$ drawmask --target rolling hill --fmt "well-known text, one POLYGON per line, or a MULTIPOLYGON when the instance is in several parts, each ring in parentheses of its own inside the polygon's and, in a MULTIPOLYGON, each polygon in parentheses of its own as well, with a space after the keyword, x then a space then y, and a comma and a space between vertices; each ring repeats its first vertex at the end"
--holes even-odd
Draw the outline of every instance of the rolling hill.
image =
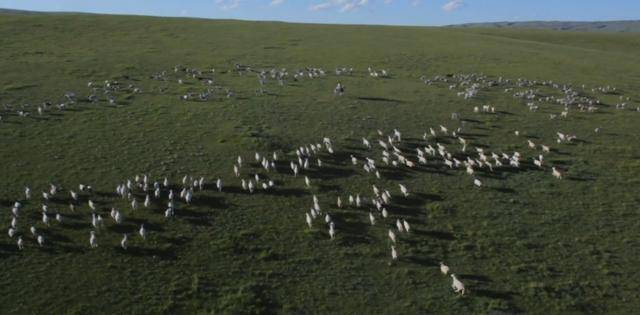
POLYGON ((638 251, 640 146, 637 141, 640 95, 640 36, 634 33, 573 32, 503 28, 444 28, 331 25, 73 14, 3 14, 0 18, 0 223, 16 235, 0 237, 0 313, 105 314, 121 313, 336 314, 577 314, 588 313, 633 314, 640 306, 638 295, 638 251), (453 293, 451 277, 440 274, 439 262, 445 262, 469 289, 463 297, 453 293), (391 195, 387 217, 375 207, 373 185, 391 195), (306 223, 313 201, 317 197, 320 216, 306 223), (346 87, 342 97, 332 93, 338 81, 346 87), (408 221, 411 232, 400 232, 396 222, 408 221), (90 247, 91 230, 96 232, 98 248, 90 247), (349 204, 349 197, 361 196, 363 205, 349 204), (335 224, 335 239, 330 238, 328 221, 335 224), (179 197, 193 187, 193 200, 179 197), (388 147, 387 166, 379 140, 388 147), (551 168, 559 170, 564 178, 555 179, 551 168), (329 152, 324 138, 330 138, 334 153, 329 152), (126 250, 120 245, 125 234, 129 237, 126 250), (241 182, 256 184, 252 193, 241 182), (397 261, 391 258, 391 245, 398 253, 397 261), (395 231, 398 240, 390 240, 388 230, 395 231), (233 172, 240 156, 239 178, 233 172), (401 194, 399 183, 408 188, 408 195, 401 194), (363 137, 372 143, 371 150, 363 145, 363 137), (38 245, 36 234, 44 237, 44 245, 38 245), (220 192, 215 184, 218 178, 224 183, 220 192), (401 155, 418 165, 402 163, 401 155), (113 210, 125 217, 116 222, 113 210), (301 170, 295 177, 290 163, 301 170), (418 149, 427 157, 419 163, 418 149), (143 225, 148 235, 138 236, 143 225))
POLYGON ((500 22, 472 23, 455 25, 451 25, 447 27, 472 28, 502 28, 525 29, 538 29, 562 31, 593 32, 640 32, 640 21, 629 20, 631 21, 605 21, 583 22, 561 21, 536 21, 514 22, 500 22))

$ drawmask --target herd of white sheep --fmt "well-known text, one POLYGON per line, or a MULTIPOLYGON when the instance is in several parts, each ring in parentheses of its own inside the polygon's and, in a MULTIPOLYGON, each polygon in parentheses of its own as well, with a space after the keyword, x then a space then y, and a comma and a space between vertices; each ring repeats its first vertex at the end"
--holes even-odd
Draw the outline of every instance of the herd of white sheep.
MULTIPOLYGON (((574 134, 558 131, 557 138, 536 140, 521 136, 520 131, 513 130, 512 135, 521 146, 519 150, 505 152, 475 145, 473 140, 465 138, 465 125, 462 118, 477 115, 494 115, 501 110, 494 105, 470 106, 466 112, 452 113, 451 119, 435 126, 424 126, 420 144, 405 142, 400 128, 389 131, 377 130, 375 138, 362 137, 359 155, 343 149, 327 136, 317 142, 299 145, 292 156, 281 156, 276 152, 257 152, 235 158, 228 170, 216 170, 225 175, 215 178, 186 175, 174 186, 167 175, 153 179, 147 174, 125 176, 121 183, 114 183, 117 199, 126 201, 127 209, 120 209, 114 204, 95 202, 95 188, 83 183, 67 186, 52 184, 47 187, 25 187, 23 196, 16 197, 10 209, 8 235, 20 250, 32 250, 38 247, 55 246, 46 236, 47 229, 54 223, 63 226, 66 213, 82 214, 86 219, 86 247, 93 249, 99 248, 101 235, 107 232, 104 225, 120 225, 127 221, 126 213, 144 211, 161 213, 168 221, 180 216, 181 208, 190 206, 207 187, 206 182, 213 183, 210 193, 225 194, 227 186, 236 186, 250 194, 270 194, 284 185, 297 185, 312 197, 309 209, 300 209, 301 227, 324 233, 331 240, 339 239, 341 228, 334 219, 340 215, 339 209, 346 207, 359 210, 363 220, 372 226, 385 225, 391 266, 402 257, 400 243, 412 230, 412 224, 421 225, 392 212, 390 205, 422 189, 399 182, 392 186, 386 186, 385 172, 401 167, 410 172, 422 168, 441 168, 467 177, 470 189, 485 189, 493 183, 482 179, 482 174, 499 172, 506 167, 518 171, 526 163, 558 179, 565 179, 567 170, 550 164, 546 156, 555 154, 550 142, 559 147, 578 139, 574 134), (359 174, 378 184, 364 185, 357 191, 342 191, 339 196, 318 196, 312 192, 317 179, 307 174, 308 169, 321 170, 329 162, 353 168, 359 174), (41 222, 30 222, 24 212, 40 212, 41 222), (337 153, 342 151, 348 158, 336 160, 337 153), (283 177, 282 183, 274 181, 272 174, 283 177), (59 206, 60 200, 69 205, 66 211, 59 206), (227 174, 235 179, 222 184, 227 174)), ((183 101, 210 101, 217 97, 232 98, 236 93, 233 88, 216 84, 216 69, 202 70, 177 66, 171 71, 164 71, 150 76, 153 82, 161 82, 158 86, 145 89, 133 83, 124 83, 113 80, 88 83, 89 92, 83 99, 74 92, 67 92, 60 100, 46 101, 39 105, 4 106, 2 114, 24 118, 33 115, 41 116, 55 110, 62 111, 81 102, 96 104, 117 104, 120 96, 146 93, 167 93, 171 84, 183 85, 190 84, 199 90, 178 95, 183 101)), ((573 111, 596 112, 602 104, 594 93, 613 93, 614 87, 593 87, 588 96, 586 87, 574 87, 549 81, 494 79, 482 74, 459 74, 420 79, 427 85, 444 85, 466 99, 472 99, 485 91, 495 88, 510 94, 534 112, 543 104, 558 105, 558 114, 551 114, 550 119, 566 119, 573 111), (542 88, 557 91, 557 96, 543 92, 542 88)), ((256 75, 261 94, 271 79, 283 86, 289 81, 313 80, 330 76, 326 70, 313 67, 291 71, 281 68, 255 70, 249 66, 237 65, 229 73, 249 77, 256 75)), ((136 235, 122 234, 119 246, 126 251, 131 241, 145 242, 149 233, 144 223, 139 225, 136 235)), ((451 276, 453 290, 462 295, 467 292, 463 283, 444 263, 440 263, 440 272, 451 276)), ((367 76, 379 79, 391 79, 388 70, 375 70, 369 67, 367 76)), ((336 77, 357 75, 351 67, 335 68, 336 77)), ((618 96, 621 102, 614 107, 620 111, 629 107, 629 97, 618 96)), ((342 82, 334 90, 337 98, 349 94, 342 82)))

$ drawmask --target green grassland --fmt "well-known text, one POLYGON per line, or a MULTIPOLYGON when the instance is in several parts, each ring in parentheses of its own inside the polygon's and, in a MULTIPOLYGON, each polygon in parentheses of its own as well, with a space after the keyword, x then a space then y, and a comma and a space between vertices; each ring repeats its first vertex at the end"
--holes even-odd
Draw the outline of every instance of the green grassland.
MULTIPOLYGON (((640 113, 633 111, 640 101, 640 35, 628 34, 574 33, 529 30, 467 29, 296 24, 118 16, 0 14, 0 105, 60 103, 68 90, 86 98, 88 81, 118 80, 141 88, 141 94, 119 94, 117 104, 79 102, 67 110, 23 117, 7 112, 0 123, 0 222, 8 230, 13 202, 22 199, 25 184, 34 190, 34 198, 24 203, 18 226, 27 246, 19 252, 14 239, 0 236, 0 313, 71 314, 123 313, 454 314, 520 313, 537 314, 632 314, 640 307, 639 245, 640 159, 640 113), (441 168, 396 169, 381 167, 381 181, 350 164, 349 155, 379 157, 362 149, 361 136, 377 143, 377 131, 402 130, 408 155, 411 143, 421 143, 423 133, 442 124, 454 129, 460 123, 450 119, 455 111, 468 121, 464 131, 472 147, 483 146, 490 152, 521 152, 528 160, 539 153, 527 147, 526 139, 553 146, 543 171, 529 166, 518 171, 479 172, 485 188, 477 189, 464 171, 441 168), (610 85, 630 100, 627 110, 615 110, 619 95, 593 94, 605 103, 594 114, 572 110, 567 119, 548 119, 563 110, 560 105, 541 104, 539 112, 530 112, 522 101, 499 89, 483 89, 475 99, 464 100, 444 84, 425 85, 419 77, 460 73, 483 73, 491 77, 524 78, 592 87, 610 85), (167 176, 176 185, 185 174, 226 182, 222 194, 211 187, 195 194, 193 205, 179 204, 175 220, 164 219, 165 201, 156 201, 150 209, 129 210, 126 201, 113 196, 116 186, 137 174, 148 174, 155 181, 167 176), (40 221, 40 194, 51 182, 70 190, 80 183, 92 185, 96 192, 80 197, 98 202, 105 218, 110 207, 122 208, 126 223, 116 227, 110 219, 98 234, 100 247, 89 249, 90 211, 85 203, 71 214, 66 190, 50 204, 68 219, 46 228, 40 221), (231 169, 238 154, 251 162, 256 151, 266 154, 277 150, 283 161, 278 172, 262 173, 278 182, 274 192, 243 193, 231 169), (203 89, 197 81, 186 79, 185 84, 152 80, 149 76, 166 70, 172 79, 174 65, 216 70, 214 81, 237 94, 204 102, 184 102, 178 95, 203 89), (336 196, 371 195, 371 183, 389 189, 393 195, 391 218, 369 226, 367 208, 335 208, 336 196), (323 67, 328 76, 278 84, 271 79, 267 84, 268 95, 255 95, 258 81, 254 74, 240 75, 233 71, 236 62, 257 69, 323 67), (293 178, 287 164, 298 146, 321 142, 323 137, 331 137, 337 153, 321 155, 327 166, 302 173, 312 179, 312 189, 306 189, 302 177, 293 178), (336 222, 337 238, 331 241, 321 219, 309 230, 303 218, 311 205, 313 193, 336 222), (399 261, 391 264, 387 232, 397 217, 409 220, 413 232, 398 236, 399 261), (445 261, 470 290, 463 298, 452 293, 450 278, 439 273, 438 261, 445 261), (31 224, 43 231, 48 243, 40 249, 27 230, 31 224), (577 134, 579 142, 556 145, 556 131, 577 134), (370 78, 366 71, 369 66, 390 71, 391 78, 370 78), (491 103, 500 113, 494 115, 473 113, 473 107, 491 103), (145 242, 133 235, 142 222, 151 232, 145 242), (335 66, 354 67, 354 75, 335 77, 335 66), (346 94, 337 98, 332 92, 337 80, 346 84, 346 94), (550 176, 552 164, 567 172, 562 181, 550 176), (129 250, 118 246, 123 233, 132 233, 129 250), (401 198, 396 184, 403 183, 412 191, 408 198, 401 198)), ((455 139, 436 139, 457 151, 455 139)), ((247 178, 256 165, 242 168, 247 178)))

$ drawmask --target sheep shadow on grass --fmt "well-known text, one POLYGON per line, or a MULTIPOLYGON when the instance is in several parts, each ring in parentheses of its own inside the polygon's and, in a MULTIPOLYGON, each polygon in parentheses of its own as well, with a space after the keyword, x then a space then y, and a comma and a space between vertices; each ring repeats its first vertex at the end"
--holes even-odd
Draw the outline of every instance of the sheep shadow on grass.
POLYGON ((438 261, 432 258, 426 257, 421 257, 413 255, 412 256, 404 257, 403 259, 411 263, 413 263, 422 266, 432 266, 434 267, 439 265, 438 261))
POLYGON ((361 244, 371 244, 375 241, 367 234, 367 229, 371 226, 361 220, 362 216, 355 212, 344 212, 332 216, 332 221, 334 221, 336 228, 336 233, 338 234, 341 245, 350 246, 355 246, 361 244))
POLYGON ((313 179, 322 179, 324 180, 342 178, 347 178, 352 176, 356 174, 355 170, 350 169, 340 168, 328 166, 324 166, 320 168, 308 169, 303 172, 308 176, 313 179))
POLYGON ((383 102, 403 103, 406 102, 398 99, 387 98, 379 97, 373 97, 359 96, 355 98, 363 101, 383 102))
POLYGON ((426 230, 412 229, 411 232, 417 235, 429 237, 441 240, 450 241, 452 241, 457 239, 456 237, 453 233, 444 231, 430 230, 426 230))
POLYGON ((396 168, 384 167, 385 168, 380 168, 381 173, 380 171, 382 177, 386 179, 398 181, 403 180, 405 180, 412 177, 412 176, 411 172, 405 169, 400 167, 396 168))
POLYGON ((165 249, 145 247, 135 246, 128 246, 127 250, 123 250, 120 246, 114 246, 114 251, 117 251, 127 255, 138 257, 156 257, 161 260, 168 261, 172 261, 177 259, 177 255, 174 251, 169 248, 165 249))
POLYGON ((494 187, 489 189, 502 193, 514 194, 517 192, 514 189, 506 187, 494 187))
POLYGON ((199 195, 192 199, 191 204, 198 207, 207 207, 211 209, 225 209, 230 206, 224 198, 207 195, 199 195))

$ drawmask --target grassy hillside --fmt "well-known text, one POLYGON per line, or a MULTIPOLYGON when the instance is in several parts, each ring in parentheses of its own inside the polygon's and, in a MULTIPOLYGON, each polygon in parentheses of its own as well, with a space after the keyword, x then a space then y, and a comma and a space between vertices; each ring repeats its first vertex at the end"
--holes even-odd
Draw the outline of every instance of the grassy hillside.
POLYGON ((596 32, 640 32, 640 21, 607 21, 585 22, 557 21, 528 21, 524 22, 499 22, 477 23, 472 23, 456 25, 452 25, 453 27, 470 28, 503 28, 526 29, 539 29, 563 31, 596 32))
MULTIPOLYGON (((0 122, 0 204, 0 221, 9 229, 12 204, 19 199, 24 204, 17 226, 27 245, 19 252, 15 238, 0 237, 0 313, 321 313, 484 314, 492 312, 543 314, 598 313, 632 314, 638 307, 638 221, 640 154, 637 137, 640 72, 640 36, 632 34, 569 33, 529 30, 459 29, 297 24, 89 15, 0 15, 0 104, 3 118, 0 122), (402 150, 415 161, 415 145, 443 143, 451 150, 460 151, 457 139, 442 135, 423 141, 423 133, 442 124, 454 131, 462 122, 450 119, 455 111, 466 121, 461 135, 470 141, 468 151, 521 152, 527 161, 521 169, 477 170, 484 187, 474 187, 472 177, 434 161, 414 169, 386 167, 380 161, 380 150, 365 151, 359 139, 366 137, 377 147, 377 128, 389 134, 396 127, 403 133, 402 150), (548 119, 563 110, 563 106, 541 102, 536 113, 502 88, 484 88, 475 99, 463 100, 443 82, 425 85, 422 77, 462 73, 482 73, 493 78, 547 80, 572 85, 602 102, 595 114, 572 108, 567 119, 548 119), (178 193, 183 175, 204 176, 208 183, 204 191, 196 191, 192 205, 178 202, 175 219, 165 220, 166 192, 148 208, 129 210, 128 201, 114 195, 115 187, 138 174, 148 174, 152 182, 168 177, 178 193), (277 171, 259 173, 277 182, 272 192, 245 193, 231 170, 238 154, 245 158, 241 178, 249 179, 259 168, 251 163, 255 152, 269 155, 275 151, 281 156, 277 171), (89 95, 88 80, 101 86, 106 79, 141 88, 141 92, 118 91, 116 103, 79 101, 61 112, 54 108, 39 116, 34 108, 40 104, 65 102, 64 93, 74 91, 82 101, 89 95), (258 69, 321 67, 329 72, 323 78, 288 81, 282 86, 268 79, 265 95, 257 95, 258 81, 255 73, 238 74, 235 63, 258 69), (372 183, 393 193, 390 217, 371 226, 367 217, 372 206, 336 208, 335 200, 357 194, 370 197, 372 183), (288 168, 298 146, 321 142, 324 136, 333 139, 336 154, 322 153, 323 168, 313 167, 294 178, 288 168), (174 65, 215 70, 202 75, 221 87, 217 95, 207 102, 182 101, 179 96, 204 89, 199 81, 174 70, 174 65), (322 217, 309 229, 304 221, 315 194, 336 223, 337 237, 331 241, 322 217), (67 219, 47 226, 41 222, 42 191, 53 183, 65 189, 49 202, 50 214, 59 212, 67 219), (387 233, 398 218, 411 222, 411 233, 398 235, 399 260, 392 264, 387 233), (86 201, 95 200, 107 226, 98 232, 99 248, 90 249, 91 213, 86 201), (380 181, 351 164, 350 155, 376 158, 382 174, 380 181), (463 298, 452 293, 450 278, 439 273, 438 262, 445 261, 470 291, 463 298), (552 146, 542 171, 530 164, 539 151, 527 148, 527 139, 552 146), (81 183, 94 186, 94 193, 82 193, 76 212, 69 211, 69 192, 81 183), (578 135, 579 142, 556 144, 556 131, 578 135), (28 230, 33 224, 46 238, 46 245, 40 249, 28 230), (125 224, 115 225, 109 216, 110 207, 122 209, 125 224), (390 71, 390 78, 371 78, 366 71, 369 66, 390 71), (337 66, 354 67, 354 75, 337 77, 332 71, 337 66), (495 105, 497 114, 473 113, 473 106, 495 105), (331 93, 338 80, 346 85, 346 94, 338 98, 331 93), (567 172, 563 181, 551 177, 551 165, 567 172), (150 233, 144 242, 135 233, 143 222, 150 233), (592 92, 591 87, 616 86, 615 93, 592 92), (120 249, 121 233, 130 233, 129 249, 120 249), (398 182, 410 188, 409 198, 399 194, 398 182), (221 177, 226 187, 218 193, 212 183, 221 177), (23 200, 25 184, 33 190, 33 199, 23 200), (625 110, 614 109, 622 96, 628 104, 625 110), (166 70, 167 82, 150 78, 166 70), (305 188, 303 175, 311 178, 312 188, 305 188), (28 110, 29 117, 18 117, 17 110, 28 110), (227 99, 226 89, 236 92, 227 99)), ((543 94, 556 95, 558 91, 536 86, 543 94)), ((137 190, 134 197, 142 202, 144 194, 137 190)))

